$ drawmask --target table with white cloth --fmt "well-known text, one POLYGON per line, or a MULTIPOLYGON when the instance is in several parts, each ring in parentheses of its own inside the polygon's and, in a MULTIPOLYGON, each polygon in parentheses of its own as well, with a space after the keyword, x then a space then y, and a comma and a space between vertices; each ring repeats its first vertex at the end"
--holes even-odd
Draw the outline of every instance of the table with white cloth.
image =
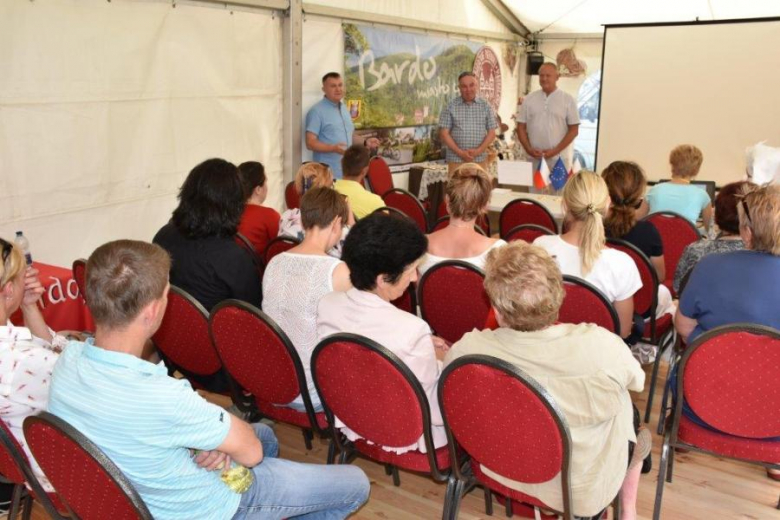
POLYGON ((428 216, 429 220, 429 225, 435 224, 437 211, 440 204, 444 199, 444 195, 448 176, 448 170, 447 165, 443 163, 423 162, 411 166, 409 170, 409 191, 422 201, 427 199, 430 204, 430 208, 428 216))

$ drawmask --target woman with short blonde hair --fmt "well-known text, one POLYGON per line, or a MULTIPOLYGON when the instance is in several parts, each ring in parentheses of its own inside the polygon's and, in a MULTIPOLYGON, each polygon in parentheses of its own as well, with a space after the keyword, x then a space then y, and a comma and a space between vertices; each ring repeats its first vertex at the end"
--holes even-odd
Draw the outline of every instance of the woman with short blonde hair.
POLYGON ((633 295, 642 285, 638 270, 632 259, 625 253, 606 247, 604 220, 610 204, 609 192, 603 179, 594 173, 583 171, 569 179, 563 191, 563 204, 567 231, 562 235, 541 236, 533 242, 555 257, 563 274, 580 277, 596 286, 613 304, 620 318, 621 336, 625 338, 630 335, 633 322, 633 295))
POLYGON ((492 183, 486 171, 477 163, 464 163, 454 170, 447 183, 445 201, 450 217, 449 226, 428 235, 428 256, 419 269, 421 275, 436 264, 446 260, 462 260, 481 269, 484 265, 486 255, 491 249, 507 244, 503 240, 483 236, 475 228, 477 219, 486 214, 491 195, 492 183))

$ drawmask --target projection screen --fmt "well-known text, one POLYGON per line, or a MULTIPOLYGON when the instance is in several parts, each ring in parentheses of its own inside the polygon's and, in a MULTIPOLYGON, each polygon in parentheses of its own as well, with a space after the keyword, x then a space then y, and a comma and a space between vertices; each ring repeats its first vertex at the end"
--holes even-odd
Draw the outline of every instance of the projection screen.
POLYGON ((715 180, 718 186, 745 178, 745 148, 766 139, 768 145, 780 146, 780 68, 777 63, 780 46, 780 18, 671 24, 612 25, 605 28, 597 154, 597 172, 615 160, 632 160, 640 164, 651 181, 670 177, 668 158, 670 150, 678 144, 694 144, 702 150, 705 159, 697 180, 715 180))

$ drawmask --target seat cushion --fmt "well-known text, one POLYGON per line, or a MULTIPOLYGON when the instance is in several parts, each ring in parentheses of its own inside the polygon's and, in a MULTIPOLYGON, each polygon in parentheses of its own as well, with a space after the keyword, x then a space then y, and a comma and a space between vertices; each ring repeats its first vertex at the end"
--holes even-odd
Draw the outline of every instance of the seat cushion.
MULTIPOLYGON (((359 439, 354 442, 355 449, 362 454, 371 459, 382 463, 389 464, 408 470, 429 473, 431 469, 428 459, 428 455, 417 450, 411 451, 401 454, 384 450, 381 446, 369 443, 363 439, 359 439)), ((449 468, 450 464, 448 447, 444 446, 435 450, 435 454, 437 463, 440 470, 445 470, 449 468)))
MULTIPOLYGON (((311 426, 307 414, 284 406, 277 406, 266 403, 257 402, 258 409, 262 415, 275 420, 298 426, 302 428, 310 428, 311 426)), ((327 428, 327 420, 324 413, 316 413, 315 415, 319 427, 325 431, 327 428)))
POLYGON ((780 442, 737 437, 716 432, 700 426, 683 416, 682 415, 678 432, 679 440, 697 447, 725 456, 760 462, 775 462, 780 461, 780 442))
POLYGON ((475 477, 478 481, 495 492, 510 498, 513 500, 554 511, 554 509, 534 497, 525 494, 519 491, 509 488, 486 475, 481 469, 481 464, 473 460, 471 466, 475 477))

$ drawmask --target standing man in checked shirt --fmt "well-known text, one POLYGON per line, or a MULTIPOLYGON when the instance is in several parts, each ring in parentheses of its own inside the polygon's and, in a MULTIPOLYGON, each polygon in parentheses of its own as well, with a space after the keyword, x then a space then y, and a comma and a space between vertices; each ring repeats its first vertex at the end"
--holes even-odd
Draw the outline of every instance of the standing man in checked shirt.
POLYGON ((464 72, 459 75, 458 82, 460 96, 451 101, 441 114, 439 119, 440 137, 446 148, 446 159, 450 173, 461 164, 472 162, 477 163, 487 170, 487 155, 486 151, 495 138, 495 130, 497 126, 496 118, 492 108, 485 100, 477 97, 479 90, 476 76, 471 72, 464 72))
MULTIPOLYGON (((332 169, 335 180, 343 177, 341 162, 343 154, 352 143, 355 128, 348 110, 342 102, 345 92, 342 76, 336 72, 329 72, 323 76, 322 81, 323 98, 311 108, 307 114, 305 124, 305 137, 306 147, 314 152, 313 157, 314 161, 326 164, 332 169)), ((377 138, 368 138, 363 144, 370 148, 375 148, 380 144, 377 138)))

